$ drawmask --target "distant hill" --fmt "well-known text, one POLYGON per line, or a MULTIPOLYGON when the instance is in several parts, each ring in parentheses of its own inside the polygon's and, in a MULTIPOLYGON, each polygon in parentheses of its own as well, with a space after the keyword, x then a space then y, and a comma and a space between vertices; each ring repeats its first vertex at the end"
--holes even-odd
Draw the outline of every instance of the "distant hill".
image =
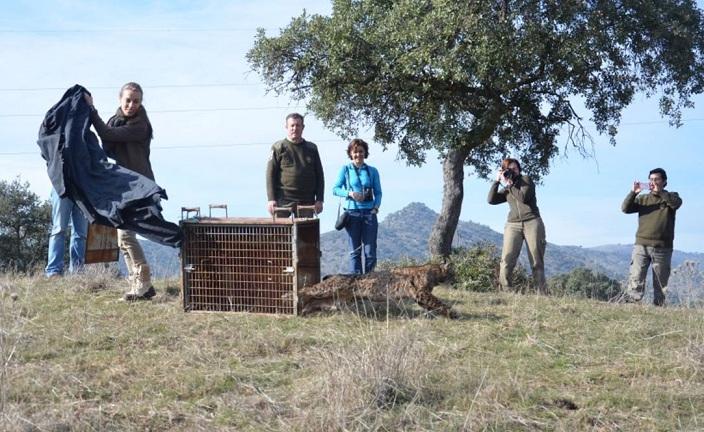
MULTIPOLYGON (((389 214, 380 224, 379 230, 378 249, 379 259, 395 261, 403 257, 410 257, 422 260, 428 258, 428 238, 438 214, 422 203, 412 203, 397 212, 389 214)), ((545 253, 546 271, 547 276, 568 272, 577 267, 586 267, 620 280, 626 277, 630 261, 632 245, 610 245, 588 248, 577 246, 563 246, 549 243, 545 253)), ((345 272, 348 247, 345 233, 332 231, 321 235, 321 247, 323 255, 322 274, 345 272)), ((480 242, 494 244, 501 250, 503 235, 486 226, 469 221, 460 221, 453 242, 454 247, 470 247, 480 242)), ((676 251, 673 255, 673 269, 688 260, 704 264, 704 254, 676 251)), ((524 246, 521 259, 524 266, 528 267, 528 261, 524 246)))
MULTIPOLYGON (((422 203, 412 203, 402 209, 390 214, 379 224, 378 245, 377 255, 380 260, 395 261, 408 257, 420 260, 428 259, 428 239, 438 214, 422 203)), ((344 231, 333 231, 321 234, 322 265, 321 270, 323 274, 346 272, 347 268, 348 251, 347 236, 344 231)), ((502 240, 502 235, 493 231, 489 227, 471 222, 460 222, 455 237, 457 245, 466 245, 473 244, 479 241, 487 241, 500 247, 502 240)))
MULTIPOLYGON (((421 260, 428 259, 428 238, 438 214, 422 203, 411 203, 404 208, 388 215, 379 223, 378 256, 380 260, 397 261, 405 257, 421 260)), ((620 280, 624 279, 627 275, 632 245, 608 245, 588 248, 577 246, 563 246, 549 243, 546 252, 546 272, 548 276, 568 272, 577 267, 586 267, 620 280)), ((344 273, 347 268, 348 246, 345 231, 332 231, 321 233, 321 274, 344 273)), ((143 241, 146 256, 156 277, 170 277, 179 275, 178 250, 143 241)), ((486 226, 469 221, 460 221, 456 233, 453 246, 460 247, 469 247, 480 242, 486 242, 496 245, 500 251, 503 235, 486 226)), ((680 266, 684 261, 692 261, 704 266, 704 254, 675 251, 673 255, 673 268, 680 266)), ((522 257, 523 264, 527 267, 528 263, 524 250, 522 257)))

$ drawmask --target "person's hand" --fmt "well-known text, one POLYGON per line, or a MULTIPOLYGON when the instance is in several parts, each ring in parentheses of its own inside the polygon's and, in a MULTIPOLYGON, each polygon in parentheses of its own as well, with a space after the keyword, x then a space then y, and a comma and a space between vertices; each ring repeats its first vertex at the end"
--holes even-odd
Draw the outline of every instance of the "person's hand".
POLYGON ((84 98, 86 102, 89 106, 93 106, 94 105, 92 96, 90 94, 86 93, 84 93, 84 98))
POLYGON ((640 182, 636 180, 633 184, 632 190, 635 194, 639 194, 641 191, 641 186, 640 182))
POLYGON ((513 181, 509 179, 506 178, 503 174, 505 170, 501 168, 499 168, 497 174, 497 176, 496 181, 502 184, 506 187, 511 187, 509 186, 513 185, 513 181))
POLYGON ((321 201, 316 201, 315 204, 315 211, 318 215, 319 214, 323 212, 323 202, 321 201))
POLYGON ((364 198, 364 194, 360 192, 350 191, 348 194, 353 200, 358 202, 362 202, 364 198))
POLYGON ((268 201, 267 205, 267 209, 270 214, 272 215, 274 214, 274 210, 276 206, 277 202, 275 201, 268 201))

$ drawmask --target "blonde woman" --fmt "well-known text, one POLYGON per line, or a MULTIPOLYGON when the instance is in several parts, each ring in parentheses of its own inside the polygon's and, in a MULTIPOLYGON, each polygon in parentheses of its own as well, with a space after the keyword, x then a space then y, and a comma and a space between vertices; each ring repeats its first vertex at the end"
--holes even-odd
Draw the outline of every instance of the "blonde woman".
MULTIPOLYGON (((122 86, 119 93, 119 106, 115 114, 107 122, 103 121, 94 107, 92 97, 86 94, 86 99, 91 108, 91 120, 96 131, 101 139, 103 148, 108 156, 115 160, 117 164, 154 180, 154 176, 149 158, 152 135, 152 127, 143 104, 143 91, 140 85, 132 81, 122 86)), ((118 243, 123 255, 129 273, 128 277, 130 288, 123 298, 127 301, 150 300, 156 293, 151 283, 150 269, 141 246, 134 232, 126 230, 118 230, 118 243)))

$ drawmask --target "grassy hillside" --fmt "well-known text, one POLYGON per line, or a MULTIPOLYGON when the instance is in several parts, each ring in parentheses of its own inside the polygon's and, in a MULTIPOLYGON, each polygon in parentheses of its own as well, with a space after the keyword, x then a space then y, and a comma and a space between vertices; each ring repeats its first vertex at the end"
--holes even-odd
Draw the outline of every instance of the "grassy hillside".
POLYGON ((604 430, 702 430, 704 426, 704 318, 700 310, 613 304, 527 295, 466 293, 439 286, 435 292, 461 312, 461 320, 429 319, 412 303, 394 307, 359 304, 358 309, 303 318, 224 313, 183 313, 179 302, 177 282, 161 281, 155 301, 131 304, 119 301, 123 282, 98 275, 57 279, 0 277, 0 361, 0 430, 14 431, 271 430, 318 431, 341 430, 604 430))

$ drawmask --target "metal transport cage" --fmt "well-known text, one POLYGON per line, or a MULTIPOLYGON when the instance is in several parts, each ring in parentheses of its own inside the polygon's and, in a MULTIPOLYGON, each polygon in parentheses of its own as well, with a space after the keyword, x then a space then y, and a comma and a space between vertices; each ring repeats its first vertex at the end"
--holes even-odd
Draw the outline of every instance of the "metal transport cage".
POLYGON ((182 219, 180 225, 184 233, 184 240, 181 251, 183 304, 186 311, 229 311, 297 315, 297 289, 320 282, 320 245, 319 222, 318 218, 223 218, 201 217, 199 208, 182 208, 182 214, 196 213, 196 217, 182 219))

